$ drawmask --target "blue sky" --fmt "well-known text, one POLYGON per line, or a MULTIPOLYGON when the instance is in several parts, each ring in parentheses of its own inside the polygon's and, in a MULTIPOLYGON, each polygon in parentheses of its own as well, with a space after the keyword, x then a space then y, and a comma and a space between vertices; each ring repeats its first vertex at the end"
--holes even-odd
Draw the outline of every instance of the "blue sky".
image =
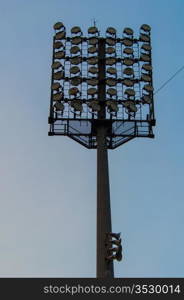
MULTIPOLYGON (((153 65, 154 69, 154 86, 156 90, 183 65, 184 42, 183 38, 184 14, 184 2, 180 0, 173 1, 167 0, 134 0, 130 2, 119 0, 114 1, 62 0, 35 0, 29 1, 16 0, 12 1, 0 1, 1 43, 0 65, 1 99, 0 120, 1 124, 0 189, 0 277, 9 277, 96 277, 96 151, 86 149, 68 138, 47 136, 48 126, 47 122, 50 90, 50 70, 52 47, 53 24, 58 21, 63 21, 69 31, 72 26, 79 25, 85 33, 95 17, 102 35, 108 26, 114 26, 120 34, 124 27, 132 27, 137 34, 141 24, 146 23, 152 26, 153 65)), ((155 139, 136 139, 109 153, 113 231, 122 233, 124 254, 124 260, 120 263, 115 263, 115 277, 184 277, 184 241, 183 237, 184 225, 183 177, 184 162, 183 157, 184 149, 183 134, 184 130, 183 117, 184 104, 183 97, 184 70, 155 96, 155 108, 157 124, 154 130, 155 139)))

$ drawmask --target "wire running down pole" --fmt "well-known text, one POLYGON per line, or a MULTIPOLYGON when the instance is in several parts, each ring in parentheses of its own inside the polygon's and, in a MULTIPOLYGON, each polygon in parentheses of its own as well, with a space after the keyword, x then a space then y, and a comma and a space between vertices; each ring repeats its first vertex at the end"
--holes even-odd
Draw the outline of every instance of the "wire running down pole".
POLYGON ((97 133, 97 191, 97 278, 103 278, 107 277, 112 278, 114 277, 113 261, 108 261, 104 258, 107 256, 105 244, 106 234, 112 231, 111 218, 110 195, 109 179, 108 162, 108 155, 106 143, 106 130, 105 126, 99 126, 97 133))

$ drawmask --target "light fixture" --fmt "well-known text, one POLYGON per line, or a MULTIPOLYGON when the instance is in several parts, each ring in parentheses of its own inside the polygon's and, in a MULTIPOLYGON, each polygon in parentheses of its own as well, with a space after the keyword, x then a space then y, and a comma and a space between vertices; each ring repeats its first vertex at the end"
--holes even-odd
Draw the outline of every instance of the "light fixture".
POLYGON ((89 64, 94 65, 98 63, 98 57, 94 56, 93 57, 89 57, 87 60, 89 64))
POLYGON ((112 67, 108 67, 107 69, 107 73, 111 74, 112 75, 116 75, 117 73, 117 72, 116 68, 112 67))
POLYGON ((75 74, 76 74, 80 72, 80 68, 78 66, 74 66, 70 68, 70 73, 75 74))
POLYGON ((116 80, 112 78, 108 78, 107 80, 106 78, 106 84, 110 86, 115 86, 117 82, 116 81, 116 80))
POLYGON ((116 29, 112 27, 108 27, 106 31, 106 33, 113 35, 116 35, 116 29))
POLYGON ((82 58, 79 56, 75 56, 77 57, 72 57, 70 58, 70 62, 75 65, 77 65, 81 63, 82 62, 82 58))
POLYGON ((59 71, 53 74, 53 79, 56 80, 60 80, 64 78, 64 72, 63 71, 59 71))
POLYGON ((54 49, 59 49, 64 46, 62 42, 58 41, 54 43, 53 46, 54 49))
POLYGON ((134 74, 134 70, 131 68, 128 67, 124 69, 123 72, 124 74, 129 75, 133 75, 134 74))
POLYGON ((118 106, 117 102, 115 101, 108 100, 107 102, 107 106, 111 112, 113 112, 117 113, 119 109, 118 106))
POLYGON ((97 27, 93 26, 95 27, 90 27, 88 28, 88 32, 89 34, 93 34, 98 33, 98 31, 97 27))
POLYGON ((145 54, 141 54, 140 57, 141 60, 145 62, 149 62, 151 60, 150 56, 145 54))
POLYGON ((97 100, 93 100, 89 102, 88 105, 93 111, 95 111, 99 112, 101 107, 100 106, 98 101, 97 100))
POLYGON ((132 66, 134 64, 134 60, 129 58, 125 58, 123 61, 124 64, 128 66, 132 66))
POLYGON ((148 95, 144 95, 142 99, 143 99, 143 102, 147 104, 151 104, 152 100, 148 95))
POLYGON ((57 94, 53 94, 53 101, 61 101, 63 97, 63 94, 61 93, 55 93, 57 94))
POLYGON ((115 49, 116 48, 111 47, 107 47, 106 50, 107 55, 108 54, 112 54, 116 52, 115 49))
POLYGON ((142 49, 146 51, 151 51, 151 47, 150 44, 144 44, 141 46, 141 50, 142 49))
POLYGON ((82 33, 81 28, 79 26, 75 26, 71 28, 71 33, 74 34, 82 33))
POLYGON ((137 112, 137 108, 135 104, 134 105, 134 101, 128 100, 123 102, 123 106, 128 109, 128 113, 131 112, 135 112, 133 113, 137 112))
POLYGON ((51 65, 52 69, 57 69, 61 67, 62 65, 59 61, 55 61, 52 65, 52 67, 51 65))
POLYGON ((59 82, 55 82, 57 83, 53 83, 51 87, 52 90, 59 90, 59 89, 61 86, 59 82))
POLYGON ((89 47, 88 49, 88 53, 94 54, 95 53, 98 51, 97 47, 91 46, 93 47, 89 47))
POLYGON ((106 65, 112 65, 116 63, 116 58, 111 57, 107 57, 109 58, 106 58, 106 65))
POLYGON ((91 67, 88 69, 88 73, 89 72, 93 74, 97 74, 98 72, 98 68, 96 67, 91 67))
POLYGON ((132 80, 128 79, 124 79, 123 82, 123 84, 129 87, 131 87, 135 84, 134 83, 132 80))
POLYGON ((98 39, 95 37, 90 37, 88 41, 89 45, 96 45, 98 43, 98 39))
POLYGON ((82 42, 82 38, 80 37, 74 37, 71 39, 71 43, 75 45, 77 45, 81 43, 82 42))
POLYGON ((151 77, 150 76, 146 74, 142 74, 141 79, 143 81, 147 82, 151 82, 151 77))
POLYGON ((151 31, 151 27, 149 25, 145 24, 144 24, 142 25, 141 25, 140 29, 146 31, 147 32, 151 31))
POLYGON ((80 84, 81 84, 82 80, 81 77, 73 77, 73 79, 72 77, 70 81, 72 85, 77 86, 80 84))
POLYGON ((147 71, 152 71, 152 66, 148 64, 143 64, 142 66, 142 70, 143 69, 147 71))
POLYGON ((87 91, 88 95, 95 95, 97 93, 97 89, 95 88, 89 88, 87 91))
POLYGON ((143 89, 148 92, 152 92, 154 90, 152 86, 148 84, 144 86, 143 89))
POLYGON ((112 88, 108 88, 107 91, 107 93, 111 96, 115 96, 117 93, 116 89, 112 88))
POLYGON ((131 48, 127 48, 129 47, 125 48, 124 47, 123 52, 128 55, 132 55, 133 53, 133 49, 131 48))
POLYGON ((59 59, 63 59, 65 56, 65 52, 63 51, 59 51, 54 53, 54 58, 59 59))
POLYGON ((150 40, 150 37, 148 35, 144 34, 140 34, 140 41, 147 42, 151 41, 150 40))
POLYGON ((129 89, 129 88, 125 90, 125 94, 127 94, 129 96, 135 96, 135 91, 133 89, 129 89))
POLYGON ((54 24, 53 28, 56 30, 61 30, 59 29, 64 28, 64 24, 62 22, 58 22, 54 24))
POLYGON ((79 111, 81 113, 83 109, 82 105, 82 101, 80 100, 72 100, 71 103, 71 107, 73 107, 75 111, 79 111))
POLYGON ((132 46, 133 44, 133 40, 128 39, 126 38, 127 39, 123 39, 122 43, 126 46, 132 46))
POLYGON ((66 34, 66 32, 64 31, 60 31, 62 32, 58 32, 56 33, 54 38, 56 39, 54 40, 61 40, 65 38, 66 34))
POLYGON ((111 46, 114 46, 116 44, 116 40, 112 38, 106 38, 106 43, 111 46))
POLYGON ((92 78, 88 79, 87 78, 87 82, 89 85, 96 86, 98 83, 98 79, 92 78))
POLYGON ((77 95, 79 93, 79 89, 75 87, 71 88, 69 90, 69 95, 77 95))
POLYGON ((70 48, 70 52, 73 54, 78 54, 76 53, 80 52, 80 48, 77 46, 73 46, 70 48))
POLYGON ((123 31, 123 33, 129 35, 133 35, 133 30, 132 29, 127 27, 127 29, 126 27, 123 31))
POLYGON ((60 111, 63 112, 64 108, 64 104, 59 102, 56 102, 54 106, 56 109, 56 111, 60 111))

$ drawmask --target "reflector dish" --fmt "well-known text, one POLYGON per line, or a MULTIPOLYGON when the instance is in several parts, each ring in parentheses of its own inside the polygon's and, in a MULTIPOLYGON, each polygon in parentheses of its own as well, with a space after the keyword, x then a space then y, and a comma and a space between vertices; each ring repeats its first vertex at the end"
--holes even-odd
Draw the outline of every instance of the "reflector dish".
POLYGON ((106 84, 110 86, 115 86, 116 84, 116 80, 112 78, 108 78, 106 81, 106 84))
POLYGON ((132 80, 128 79, 124 79, 123 82, 123 84, 129 87, 131 87, 135 84, 134 83, 132 80))
POLYGON ((108 88, 107 91, 107 93, 111 96, 113 96, 117 94, 117 93, 116 89, 112 88, 108 88))
POLYGON ((59 41, 57 43, 56 41, 53 45, 54 50, 55 49, 59 49, 59 48, 63 47, 63 43, 59 41))
POLYGON ((150 76, 146 74, 142 74, 141 79, 146 82, 151 82, 151 77, 150 76))
POLYGON ((131 48, 124 48, 123 52, 126 54, 130 55, 133 54, 133 49, 131 48))
POLYGON ((123 102, 123 106, 129 110, 129 112, 137 112, 137 108, 134 103, 135 102, 131 101, 127 100, 128 101, 123 102))
POLYGON ((93 56, 95 57, 90 57, 87 59, 88 63, 93 65, 98 63, 98 57, 97 57, 93 56))
POLYGON ((77 45, 81 43, 82 42, 82 38, 80 37, 75 37, 71 39, 71 43, 77 45))
POLYGON ((72 48, 71 46, 70 52, 73 54, 77 54, 80 50, 81 49, 77 46, 73 46, 72 48))
POLYGON ((152 92, 154 90, 152 86, 148 84, 146 85, 142 88, 148 92, 152 92))
POLYGON ((124 74, 129 75, 133 75, 134 74, 134 70, 131 68, 125 68, 123 72, 124 74))
POLYGON ((55 40, 60 40, 65 38, 66 34, 66 32, 64 31, 60 31, 62 32, 57 32, 55 36, 55 40))
POLYGON ((147 71, 151 71, 152 70, 152 66, 148 64, 144 64, 143 63, 142 68, 147 71))
POLYGON ((91 67, 88 69, 88 73, 89 72, 93 74, 97 74, 98 72, 98 68, 96 67, 91 67))
POLYGON ((70 62, 75 65, 80 64, 82 62, 82 58, 78 56, 76 57, 72 57, 70 58, 70 62))
POLYGON ((57 69, 61 67, 62 66, 60 62, 58 61, 54 62, 52 65, 52 69, 57 69))
POLYGON ((108 65, 112 65, 116 63, 116 59, 112 57, 108 57, 110 58, 106 58, 106 64, 108 65))
POLYGON ((106 33, 108 33, 114 35, 116 34, 116 29, 112 27, 108 27, 106 31, 106 33))
POLYGON ((62 100, 63 96, 63 94, 61 93, 57 93, 53 95, 53 101, 58 101, 62 100))
POLYGON ((91 53, 92 54, 97 52, 97 48, 93 46, 88 48, 88 53, 91 53))
POLYGON ((73 77, 73 79, 72 77, 70 81, 72 85, 77 86, 80 84, 81 84, 82 80, 80 77, 73 77))
POLYGON ((135 91, 132 89, 126 89, 125 91, 125 95, 126 94, 129 96, 135 96, 135 91))
POLYGON ((149 42, 150 41, 150 37, 148 35, 144 34, 140 34, 140 40, 145 42, 149 42))
POLYGON ((106 38, 106 43, 111 46, 114 46, 116 44, 116 40, 112 38, 106 38))
POLYGON ((111 112, 118 112, 119 108, 118 107, 117 102, 113 101, 107 101, 107 105, 111 112))
POLYGON ((53 28, 56 30, 58 30, 64 27, 63 23, 62 22, 58 22, 54 24, 53 28))
POLYGON ((142 61, 149 62, 150 60, 150 56, 145 54, 141 54, 140 58, 142 61))
POLYGON ((133 30, 130 28, 126 28, 123 30, 123 34, 124 33, 128 35, 133 35, 133 30))
POLYGON ((55 82, 57 83, 53 83, 51 87, 52 90, 58 90, 61 86, 59 82, 55 82))
POLYGON ((95 88, 89 88, 87 91, 88 95, 93 95, 97 93, 97 89, 95 88))
POLYGON ((145 30, 143 31, 149 32, 151 29, 152 28, 148 25, 146 24, 142 24, 144 25, 141 25, 140 29, 145 30))
POLYGON ((79 93, 79 89, 75 87, 71 88, 69 90, 69 95, 77 95, 75 94, 79 93))
POLYGON ((115 53, 115 48, 111 47, 107 47, 106 50, 107 55, 108 54, 112 54, 115 53))
POLYGON ((93 100, 87 105, 94 111, 98 111, 96 112, 100 111, 100 106, 98 101, 94 100, 93 100))
POLYGON ((57 111, 63 111, 64 109, 64 104, 59 102, 56 102, 54 106, 55 107, 57 111))
POLYGON ((144 44, 141 46, 141 50, 142 49, 146 51, 150 51, 151 50, 151 46, 148 44, 144 44))
POLYGON ((70 73, 75 74, 77 74, 79 71, 80 73, 80 71, 79 67, 75 66, 74 66, 70 68, 70 73))
POLYGON ((78 26, 74 26, 76 27, 71 28, 71 33, 74 34, 81 33, 81 28, 78 26))
POLYGON ((64 73, 61 71, 57 72, 53 74, 53 79, 58 80, 60 80, 64 78, 64 73))
POLYGON ((98 84, 98 80, 96 79, 87 79, 87 83, 90 85, 95 86, 98 84))
POLYGON ((124 64, 128 66, 130 66, 134 64, 134 60, 127 58, 126 57, 123 61, 124 64))
POLYGON ((91 39, 90 37, 88 41, 89 45, 96 45, 98 43, 98 39, 95 37, 91 37, 91 39))
POLYGON ((98 31, 97 27, 93 26, 95 27, 90 27, 88 28, 88 32, 89 34, 93 34, 98 33, 98 31))
POLYGON ((149 104, 153 101, 152 100, 149 96, 145 95, 143 97, 143 101, 148 104, 149 104))
POLYGON ((63 51, 59 51, 54 53, 54 58, 59 59, 61 59, 65 57, 65 52, 63 51))
POLYGON ((111 74, 112 75, 116 75, 117 73, 117 72, 116 68, 110 67, 107 68, 107 73, 111 74))
POLYGON ((126 46, 132 46, 133 45, 133 41, 129 39, 123 39, 122 43, 126 46))
POLYGON ((75 110, 76 111, 82 112, 83 108, 82 105, 82 101, 78 100, 73 100, 71 103, 71 108, 72 106, 75 110))

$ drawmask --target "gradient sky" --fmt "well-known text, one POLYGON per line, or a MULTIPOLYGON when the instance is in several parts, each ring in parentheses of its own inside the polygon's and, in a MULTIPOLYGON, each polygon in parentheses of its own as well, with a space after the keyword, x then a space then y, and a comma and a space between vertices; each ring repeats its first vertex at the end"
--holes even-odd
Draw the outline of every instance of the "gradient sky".
MULTIPOLYGON (((108 26, 116 27, 120 35, 124 27, 131 27, 138 35, 139 28, 144 22, 152 26, 153 63, 154 71, 154 85, 155 91, 183 65, 184 41, 183 35, 184 21, 184 0, 134 0, 130 2, 122 0, 77 0, 34 0, 28 1, 22 0, 6 1, 0 0, 1 39, 0 72, 1 98, 0 123, 1 132, 0 180, 0 277, 96 277, 96 150, 88 150, 66 137, 47 137, 48 127, 47 120, 49 106, 53 24, 58 21, 63 21, 69 33, 71 26, 79 25, 85 34, 95 18, 102 35, 108 26)), ((183 88, 184 84, 184 71, 176 76, 168 85, 155 95, 155 106, 157 125, 154 129, 155 139, 135 139, 115 150, 109 152, 113 232, 122 232, 124 259, 121 263, 115 262, 115 277, 184 277, 184 182, 183 178, 184 162, 183 156, 184 150, 183 134, 184 130, 183 114, 184 108, 183 88)))

